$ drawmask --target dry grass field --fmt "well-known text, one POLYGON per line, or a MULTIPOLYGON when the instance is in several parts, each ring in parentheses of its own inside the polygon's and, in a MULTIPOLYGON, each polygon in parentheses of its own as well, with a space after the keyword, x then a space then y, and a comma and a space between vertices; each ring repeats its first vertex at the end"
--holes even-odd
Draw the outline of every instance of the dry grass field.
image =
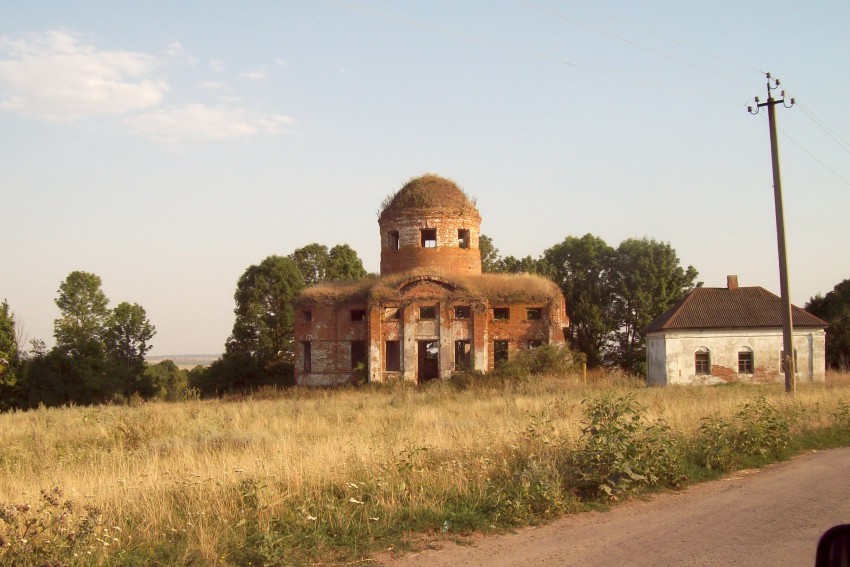
MULTIPOLYGON (((581 436, 583 400, 630 395, 644 408, 648 422, 663 418, 677 436, 692 439, 707 416, 731 420, 742 407, 762 396, 788 420, 795 434, 832 426, 850 402, 850 374, 830 374, 826 385, 800 384, 796 397, 788 398, 781 385, 647 388, 624 376, 599 374, 583 384, 577 376, 546 376, 511 382, 495 381, 469 386, 445 381, 420 388, 401 385, 358 389, 263 391, 245 399, 143 404, 137 407, 112 406, 45 409, 0 415, 0 512, 0 529, 18 529, 17 549, 8 539, 0 551, 0 564, 25 564, 23 552, 73 563, 232 565, 330 563, 367 557, 371 551, 404 544, 404 532, 464 531, 481 528, 479 517, 492 525, 529 522, 582 507, 559 498, 557 508, 519 512, 519 496, 493 496, 499 477, 520 455, 528 464, 555 445, 568 448, 581 436), (60 492, 45 500, 39 493, 56 487, 60 492)), ((545 483, 529 473, 527 490, 545 490, 545 483)))

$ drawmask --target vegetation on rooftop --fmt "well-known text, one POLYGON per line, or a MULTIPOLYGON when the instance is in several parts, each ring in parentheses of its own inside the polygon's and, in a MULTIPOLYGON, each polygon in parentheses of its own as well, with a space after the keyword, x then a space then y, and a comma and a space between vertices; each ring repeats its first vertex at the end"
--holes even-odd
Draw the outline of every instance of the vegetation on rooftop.
POLYGON ((379 212, 380 218, 405 214, 427 212, 441 212, 449 214, 462 214, 477 213, 475 200, 468 195, 452 180, 433 174, 426 174, 419 177, 413 178, 396 192, 387 196, 382 203, 379 212))

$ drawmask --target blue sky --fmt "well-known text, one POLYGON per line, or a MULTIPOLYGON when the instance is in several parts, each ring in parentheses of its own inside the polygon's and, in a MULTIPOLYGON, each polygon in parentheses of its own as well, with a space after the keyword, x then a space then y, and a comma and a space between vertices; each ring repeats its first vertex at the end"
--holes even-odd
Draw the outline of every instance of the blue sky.
POLYGON ((741 284, 779 290, 767 113, 751 116, 745 111, 755 95, 765 99, 764 71, 772 72, 801 104, 778 112, 793 302, 799 305, 850 276, 850 35, 850 3, 843 0, 813 2, 480 0, 286 0, 275 2, 7 2, 0 4, 0 299, 6 298, 28 337, 51 341, 57 288, 71 270, 97 273, 113 306, 124 300, 141 304, 158 330, 152 354, 220 353, 233 324, 233 291, 242 271, 271 254, 285 255, 311 242, 352 245, 370 271, 378 271, 379 243, 376 211, 382 199, 412 177, 429 171, 450 177, 478 200, 484 231, 504 254, 535 256, 570 235, 596 234, 615 247, 625 238, 645 236, 672 243, 684 265, 694 265, 706 286, 724 286, 726 274, 738 274, 741 284))

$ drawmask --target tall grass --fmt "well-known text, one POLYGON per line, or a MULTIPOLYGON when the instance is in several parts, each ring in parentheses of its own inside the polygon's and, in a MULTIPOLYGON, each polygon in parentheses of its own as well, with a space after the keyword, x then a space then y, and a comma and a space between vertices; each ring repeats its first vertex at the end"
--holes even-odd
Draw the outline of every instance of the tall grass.
POLYGON ((331 390, 264 390, 244 399, 145 404, 135 408, 112 406, 46 409, 0 415, 0 538, 1 564, 27 564, 26 554, 38 553, 66 564, 120 564, 281 565, 357 559, 377 550, 405 546, 405 533, 462 532, 531 523, 626 495, 631 487, 673 486, 734 467, 763 463, 806 447, 850 443, 850 378, 832 374, 825 385, 800 384, 797 396, 789 400, 781 385, 647 388, 622 374, 600 374, 583 383, 577 376, 543 376, 523 379, 483 378, 472 381, 444 381, 419 388, 403 385, 331 390), (595 419, 617 433, 631 460, 593 468, 594 459, 604 452, 590 432, 595 419), (775 417, 779 429, 746 431, 755 415, 775 417), (757 447, 747 459, 733 459, 748 445, 723 445, 719 439, 728 437, 757 447), (27 522, 46 527, 29 538, 21 536, 27 522), (55 506, 43 498, 56 487, 61 495, 55 506), (736 435, 712 436, 711 427, 725 427, 736 435), (783 450, 758 452, 768 443, 783 444, 783 450), (50 540, 38 552, 32 544, 50 540), (706 445, 717 458, 708 459, 706 445))

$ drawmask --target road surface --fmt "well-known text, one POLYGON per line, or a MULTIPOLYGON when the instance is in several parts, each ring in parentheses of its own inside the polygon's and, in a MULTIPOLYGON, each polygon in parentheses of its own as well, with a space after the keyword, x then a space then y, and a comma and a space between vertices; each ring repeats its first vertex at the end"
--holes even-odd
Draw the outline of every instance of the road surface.
POLYGON ((809 453, 763 469, 738 472, 727 478, 656 496, 649 501, 630 502, 606 512, 594 512, 570 516, 541 527, 523 529, 513 534, 474 537, 468 547, 439 541, 432 550, 384 561, 394 567, 488 566, 652 566, 813 566, 818 537, 833 524, 850 523, 850 448, 809 453))

